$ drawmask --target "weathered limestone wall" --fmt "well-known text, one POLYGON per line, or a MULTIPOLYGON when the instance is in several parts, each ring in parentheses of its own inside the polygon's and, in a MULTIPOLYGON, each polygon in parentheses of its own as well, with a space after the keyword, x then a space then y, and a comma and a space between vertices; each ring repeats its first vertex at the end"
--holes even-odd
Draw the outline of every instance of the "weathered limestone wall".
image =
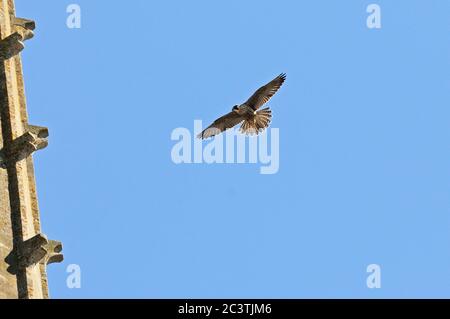
MULTIPOLYGON (((6 171, 0 168, 0 299, 11 298, 18 298, 18 292, 17 288, 16 277, 7 271, 8 264, 4 260, 13 249, 13 238, 11 222, 11 215, 9 199, 8 182, 8 176, 6 171)), ((0 147, 3 148, 3 141, 0 133, 0 147)), ((2 96, 2 100, 4 100, 2 96)))
POLYGON ((63 256, 59 253, 62 248, 61 243, 54 241, 49 241, 41 232, 40 217, 37 199, 32 153, 46 146, 48 133, 46 128, 29 125, 26 107, 21 59, 19 53, 24 47, 23 42, 33 37, 34 21, 23 19, 15 17, 14 0, 0 0, 0 121, 1 125, 0 138, 1 145, 0 152, 0 298, 48 298, 48 291, 46 271, 46 264, 61 261, 63 256))

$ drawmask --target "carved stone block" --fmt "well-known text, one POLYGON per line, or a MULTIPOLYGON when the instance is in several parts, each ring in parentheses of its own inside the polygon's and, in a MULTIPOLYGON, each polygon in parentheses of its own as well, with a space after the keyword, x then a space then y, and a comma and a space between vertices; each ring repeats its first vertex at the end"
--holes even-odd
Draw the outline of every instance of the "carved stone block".
POLYGON ((6 60, 18 54, 24 49, 24 45, 22 41, 23 38, 21 34, 17 32, 16 32, 1 40, 0 41, 0 60, 6 60))
POLYGON ((48 240, 46 236, 42 234, 37 234, 37 235, 23 242, 8 255, 5 261, 9 264, 8 271, 13 274, 17 274, 18 270, 27 268, 38 263, 49 264, 63 261, 63 255, 61 254, 62 248, 61 242, 52 240, 48 240))
POLYGON ((0 60, 5 60, 10 58, 20 53, 24 48, 24 44, 23 42, 34 37, 35 22, 27 19, 15 17, 11 17, 12 24, 14 28, 14 32, 10 35, 0 41, 0 60))
POLYGON ((6 168, 7 164, 12 162, 16 162, 26 158, 34 152, 41 149, 45 148, 48 144, 48 137, 49 133, 47 128, 38 126, 28 125, 28 131, 21 136, 9 143, 2 149, 0 151, 0 168, 6 168))

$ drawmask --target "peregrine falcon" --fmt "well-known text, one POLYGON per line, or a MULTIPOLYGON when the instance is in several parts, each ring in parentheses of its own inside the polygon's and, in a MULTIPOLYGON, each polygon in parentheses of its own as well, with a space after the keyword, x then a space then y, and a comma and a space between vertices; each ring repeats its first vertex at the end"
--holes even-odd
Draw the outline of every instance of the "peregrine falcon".
POLYGON ((286 78, 286 74, 282 73, 267 84, 258 89, 246 102, 240 105, 235 105, 229 113, 217 119, 208 127, 199 134, 198 133, 197 138, 204 139, 214 136, 241 123, 240 132, 249 135, 257 134, 269 126, 272 116, 270 108, 268 107, 258 111, 258 109, 268 102, 271 97, 277 92, 284 82, 286 78))

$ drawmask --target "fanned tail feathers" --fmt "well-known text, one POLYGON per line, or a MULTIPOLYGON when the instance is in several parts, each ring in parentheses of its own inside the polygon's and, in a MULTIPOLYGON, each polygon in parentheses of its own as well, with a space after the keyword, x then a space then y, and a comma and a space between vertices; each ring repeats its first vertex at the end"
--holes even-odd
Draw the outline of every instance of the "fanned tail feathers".
POLYGON ((264 109, 257 111, 255 116, 252 119, 246 120, 243 122, 240 128, 241 133, 243 133, 249 135, 258 134, 268 127, 271 121, 272 116, 270 108, 264 108, 264 109))

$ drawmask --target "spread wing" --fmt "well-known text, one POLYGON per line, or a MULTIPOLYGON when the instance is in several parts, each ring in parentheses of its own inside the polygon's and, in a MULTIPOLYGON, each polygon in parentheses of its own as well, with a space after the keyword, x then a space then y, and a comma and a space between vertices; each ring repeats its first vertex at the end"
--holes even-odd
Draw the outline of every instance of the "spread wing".
POLYGON ((214 136, 228 129, 233 127, 243 121, 244 119, 242 116, 233 111, 221 117, 216 120, 208 127, 199 134, 198 133, 197 138, 204 139, 214 136))
POLYGON ((282 73, 270 82, 264 86, 258 89, 249 99, 245 104, 249 106, 255 110, 255 111, 269 101, 272 96, 277 92, 284 82, 286 78, 286 74, 282 73))

